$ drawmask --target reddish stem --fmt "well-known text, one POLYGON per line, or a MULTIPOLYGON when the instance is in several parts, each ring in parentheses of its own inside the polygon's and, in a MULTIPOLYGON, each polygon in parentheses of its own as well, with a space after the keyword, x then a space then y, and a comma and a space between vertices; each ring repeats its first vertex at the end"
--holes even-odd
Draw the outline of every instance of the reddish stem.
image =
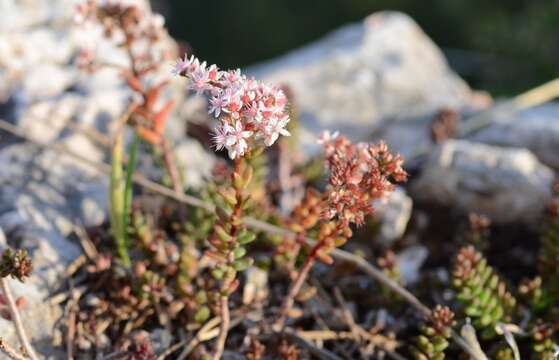
POLYGON ((183 194, 183 187, 177 168, 172 151, 168 143, 165 139, 162 139, 161 146, 163 153, 165 165, 171 179, 172 185, 173 183, 173 188, 177 194, 183 194))
MULTIPOLYGON (((236 203, 230 216, 231 228, 229 232, 232 238, 231 242, 235 242, 239 228, 237 224, 238 220, 242 218, 243 198, 243 191, 242 187, 234 186, 235 180, 235 175, 241 176, 242 164, 242 160, 238 157, 235 161, 235 168, 231 175, 231 183, 233 184, 235 191, 236 203)), ((218 338, 216 341, 214 351, 213 360, 220 360, 224 351, 230 323, 230 318, 228 300, 228 295, 222 295, 220 299, 220 306, 221 310, 220 314, 221 322, 218 338)), ((223 294, 228 294, 231 281, 225 281, 222 285, 223 294)))
MULTIPOLYGON (((299 270, 296 278, 294 282, 292 282, 287 295, 284 300, 280 313, 280 315, 274 324, 274 328, 279 331, 283 330, 286 318, 295 301, 295 298, 299 292, 311 269, 314 264, 316 258, 316 254, 313 249, 314 257, 313 254, 309 255, 302 266, 299 270)), ((315 247, 319 246, 319 243, 315 247)))

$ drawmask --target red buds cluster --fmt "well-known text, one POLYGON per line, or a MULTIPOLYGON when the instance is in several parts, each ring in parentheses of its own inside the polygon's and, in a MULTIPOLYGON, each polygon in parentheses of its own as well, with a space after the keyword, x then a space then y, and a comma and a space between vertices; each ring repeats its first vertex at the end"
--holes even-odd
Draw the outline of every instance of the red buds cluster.
POLYGON ((407 174, 402 167, 403 159, 398 155, 394 156, 389 152, 386 144, 382 141, 376 144, 369 144, 363 143, 353 144, 346 137, 334 135, 324 134, 320 141, 324 146, 327 164, 330 172, 328 195, 328 208, 325 214, 326 219, 336 218, 346 227, 353 223, 359 225, 363 224, 365 216, 370 214, 374 211, 372 201, 384 198, 395 188, 391 181, 401 182, 407 180, 407 174))
POLYGON ((18 250, 14 252, 10 249, 6 249, 3 254, 0 263, 0 277, 6 277, 10 276, 22 282, 26 279, 25 278, 30 276, 33 268, 31 260, 28 256, 27 251, 23 250, 18 250))

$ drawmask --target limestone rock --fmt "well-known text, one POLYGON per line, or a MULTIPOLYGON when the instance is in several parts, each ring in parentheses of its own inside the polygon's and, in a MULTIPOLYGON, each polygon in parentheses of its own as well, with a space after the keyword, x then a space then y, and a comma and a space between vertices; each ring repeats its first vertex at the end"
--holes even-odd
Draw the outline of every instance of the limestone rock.
POLYGON ((324 129, 338 130, 356 139, 366 138, 381 124, 382 120, 400 116, 417 116, 435 111, 443 107, 461 108, 472 104, 472 94, 468 86, 449 67, 442 53, 413 20, 404 14, 393 12, 380 12, 370 16, 361 23, 346 26, 309 45, 276 59, 249 69, 251 74, 276 84, 287 84, 293 92, 296 105, 302 116, 304 128, 302 142, 312 148, 317 135, 324 129))
POLYGON ((388 246, 401 237, 404 233, 411 216, 413 203, 411 198, 406 193, 404 189, 398 187, 388 198, 386 201, 375 204, 376 214, 380 221, 379 240, 382 243, 386 246, 388 246))
POLYGON ((466 211, 472 211, 485 214, 496 222, 526 222, 538 217, 551 196, 551 189, 554 175, 551 169, 540 163, 530 151, 525 149, 503 148, 461 140, 451 140, 440 145, 429 156, 419 178, 412 182, 412 197, 437 203, 466 211))
POLYGON ((507 118, 505 122, 497 123, 482 130, 472 136, 473 140, 493 145, 527 148, 535 154, 541 162, 555 169, 559 169, 559 103, 550 103, 535 108, 522 111, 513 115, 512 118, 507 118))

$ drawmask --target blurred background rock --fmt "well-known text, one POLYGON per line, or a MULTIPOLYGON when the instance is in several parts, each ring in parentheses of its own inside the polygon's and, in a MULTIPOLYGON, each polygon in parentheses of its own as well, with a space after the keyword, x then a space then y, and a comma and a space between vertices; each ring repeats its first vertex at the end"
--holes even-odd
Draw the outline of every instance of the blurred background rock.
POLYGON ((452 67, 474 88, 486 90, 497 96, 515 94, 555 77, 559 66, 559 38, 558 34, 559 0, 503 0, 499 1, 471 0, 296 0, 267 1, 261 0, 152 0, 153 8, 165 15, 172 35, 179 39, 187 39, 197 55, 213 63, 218 63, 225 67, 242 67, 276 57, 288 51, 313 41, 345 24, 359 21, 371 13, 381 10, 399 10, 411 16, 445 53, 452 67))

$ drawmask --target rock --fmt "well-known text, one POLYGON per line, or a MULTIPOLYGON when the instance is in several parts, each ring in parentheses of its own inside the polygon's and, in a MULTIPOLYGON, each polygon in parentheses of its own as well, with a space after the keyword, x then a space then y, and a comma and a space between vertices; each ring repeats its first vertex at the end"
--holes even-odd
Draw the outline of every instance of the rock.
POLYGON ((13 31, 18 29, 30 27, 48 19, 48 6, 50 1, 42 0, 27 1, 25 2, 17 0, 7 0, 0 2, 0 12, 3 20, 0 24, 0 31, 4 31, 6 32, 13 31))
POLYGON ((400 154, 406 162, 414 158, 417 154, 431 151, 435 145, 431 138, 430 128, 433 120, 433 116, 422 116, 414 118, 409 118, 399 121, 393 121, 384 123, 378 131, 373 134, 374 141, 384 140, 387 144, 391 152, 400 154))
MULTIPOLYGON (((25 299, 25 305, 20 312, 26 331, 29 336, 33 346, 43 356, 50 359, 58 359, 64 357, 64 353, 60 348, 56 349, 52 342, 52 335, 57 322, 62 315, 62 309, 55 307, 49 305, 45 294, 37 291, 37 287, 29 281, 23 283, 10 279, 9 285, 15 298, 21 297, 25 299)), ((19 348, 19 343, 16 335, 14 326, 10 321, 0 318, 0 327, 2 330, 2 339, 15 348, 19 348)), ((0 359, 7 359, 2 353, 0 359)))
POLYGON ((517 147, 526 148, 533 152, 541 162, 555 169, 559 169, 559 132, 559 103, 550 103, 534 108, 525 110, 512 115, 512 118, 507 117, 506 122, 497 123, 474 134, 471 138, 472 140, 493 145, 517 147))
POLYGON ((263 300, 267 298, 269 294, 268 283, 268 272, 259 268, 255 266, 250 266, 244 273, 246 283, 243 289, 243 304, 248 305, 252 304, 254 302, 258 302, 263 300))
POLYGON ((31 102, 44 98, 58 96, 75 81, 76 70, 63 66, 46 63, 42 63, 31 67, 23 79, 21 92, 21 96, 24 96, 25 100, 31 102))
POLYGON ((324 129, 338 130, 355 139, 364 139, 380 126, 383 120, 403 116, 417 116, 434 112, 443 107, 460 108, 470 106, 473 102, 472 93, 466 84, 449 67, 441 52, 412 19, 403 14, 394 12, 380 12, 370 16, 361 23, 343 27, 315 43, 294 51, 278 59, 248 69, 249 73, 272 83, 288 85, 294 94, 295 103, 302 117, 304 130, 301 135, 303 143, 312 149, 317 135, 324 129))
MULTIPOLYGON (((28 136, 44 144, 56 143, 89 160, 98 162, 108 160, 107 148, 95 133, 111 136, 116 126, 117 120, 127 107, 131 95, 117 69, 106 69, 89 75, 77 70, 73 60, 85 38, 72 22, 76 0, 0 0, 0 118, 12 121, 28 136)), ((57 359, 65 356, 54 351, 55 330, 59 325, 62 309, 49 304, 48 299, 57 288, 67 267, 82 251, 72 237, 75 225, 98 226, 107 220, 108 200, 108 178, 92 167, 64 154, 25 143, 15 143, 3 134, 0 139, 0 227, 5 231, 7 240, 0 236, 0 248, 8 245, 29 250, 34 266, 33 276, 24 284, 10 281, 15 293, 26 298, 27 304, 23 310, 24 322, 38 352, 44 357, 57 359)), ((191 143, 185 146, 188 169, 187 179, 193 183, 202 179, 198 169, 210 169, 214 158, 191 143)), ((126 59, 122 51, 105 41, 96 43, 105 60, 120 64, 126 59)), ((11 324, 4 320, 0 320, 1 337, 17 348, 18 344, 11 324)), ((169 91, 169 97, 185 97, 184 84, 169 91)), ((183 141, 185 132, 173 128, 174 142, 183 141)), ((160 336, 162 348, 168 347, 169 341, 160 336)), ((145 6, 149 3, 144 0, 128 0, 145 6)), ((169 68, 165 64, 161 70, 168 76, 169 68)), ((178 127, 181 119, 173 113, 178 127)))
POLYGON ((83 189, 79 194, 80 199, 78 201, 79 213, 80 220, 84 227, 93 227, 102 225, 108 218, 109 203, 108 188, 108 180, 106 179, 97 181, 93 181, 88 184, 84 184, 83 189))
POLYGON ((48 143, 57 139, 64 128, 76 113, 81 103, 81 97, 73 95, 67 95, 60 99, 40 101, 31 105, 23 110, 23 112, 17 121, 20 128, 33 139, 42 143, 48 143))
POLYGON ((405 231, 411 216, 412 210, 412 200, 402 188, 398 187, 389 197, 385 202, 379 202, 375 205, 376 211, 376 215, 380 220, 379 241, 385 246, 389 246, 394 243, 397 239, 401 238, 405 231))
POLYGON ((190 139, 184 139, 175 147, 174 152, 178 166, 182 172, 183 179, 185 180, 185 185, 196 188, 202 185, 204 179, 210 178, 215 162, 215 157, 204 149, 197 141, 190 139))
POLYGON ((418 280, 419 276, 419 271, 425 260, 427 259, 428 253, 427 249, 424 246, 418 245, 407 248, 398 254, 397 257, 401 278, 405 285, 409 285, 413 284, 418 280))
MULTIPOLYGON (((73 244, 68 245, 67 241, 60 236, 55 242, 51 234, 31 229, 28 220, 21 218, 20 229, 26 228, 22 232, 13 227, 5 236, 2 230, 3 226, 0 219, 0 252, 8 246, 16 248, 24 247, 28 250, 32 259, 34 270, 31 276, 23 283, 9 278, 8 282, 13 294, 16 299, 21 297, 25 299, 25 304, 20 312, 27 333, 30 337, 35 348, 39 350, 42 355, 47 355, 51 358, 57 358, 63 355, 60 350, 55 348, 52 341, 52 337, 59 318, 62 316, 62 308, 50 306, 47 300, 54 284, 60 280, 60 275, 65 269, 68 263, 60 257, 61 249, 67 246, 66 251, 71 254, 73 244), (61 246, 57 251, 53 246, 61 246), (20 240, 18 245, 15 240, 20 240)), ((17 349, 19 344, 13 324, 5 319, 0 318, 0 327, 2 331, 2 338, 17 349)), ((2 220, 6 218, 2 216, 2 220)))
POLYGON ((171 333, 168 329, 161 328, 157 328, 150 332, 149 336, 153 349, 155 353, 160 353, 164 351, 169 348, 172 344, 173 339, 173 335, 171 333))
MULTIPOLYGON (((100 189, 91 174, 84 172, 76 162, 52 151, 40 150, 30 144, 16 144, 3 147, 0 153, 0 166, 3 170, 0 174, 0 227, 6 231, 7 242, 11 247, 28 249, 35 268, 32 275, 23 285, 13 280, 10 283, 16 295, 25 297, 27 304, 22 311, 26 328, 32 338, 37 350, 43 355, 57 358, 61 357, 53 347, 52 337, 58 320, 62 314, 62 309, 50 305, 47 300, 58 286, 62 275, 68 266, 81 252, 79 246, 68 238, 81 214, 75 206, 80 200, 99 195, 100 189)), ((2 337, 12 344, 17 344, 12 325, 1 319, 2 337)), ((88 212, 86 219, 90 219, 88 212)))
POLYGON ((461 140, 450 140, 438 146, 429 156, 419 178, 411 183, 411 196, 416 199, 435 202, 442 205, 455 207, 467 212, 473 211, 487 215, 495 222, 527 222, 536 218, 540 215, 546 203, 550 198, 554 175, 551 169, 540 163, 530 151, 525 149, 502 148, 461 140))
MULTIPOLYGON (((71 133, 67 136, 65 136, 59 140, 59 143, 66 149, 75 154, 82 156, 82 157, 94 162, 100 162, 104 160, 105 154, 102 148, 96 145, 87 135, 80 133, 71 133)), ((79 167, 81 171, 88 171, 92 168, 72 158, 68 160, 73 162, 75 167, 79 167)), ((97 174, 97 171, 91 172, 97 174)))

